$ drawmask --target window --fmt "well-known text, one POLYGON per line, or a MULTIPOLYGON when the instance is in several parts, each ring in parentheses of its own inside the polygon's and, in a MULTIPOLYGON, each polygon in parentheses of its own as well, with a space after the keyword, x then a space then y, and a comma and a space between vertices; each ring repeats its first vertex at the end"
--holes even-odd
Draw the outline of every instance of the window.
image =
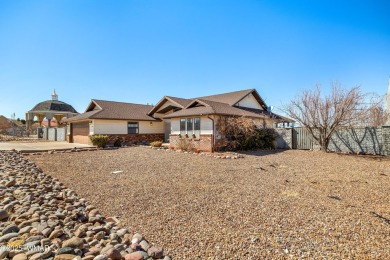
POLYGON ((200 129, 200 118, 194 118, 194 129, 195 131, 199 131, 200 129))
POLYGON ((186 124, 185 126, 186 120, 187 119, 180 119, 180 131, 185 131, 186 129, 186 124))
POLYGON ((139 126, 138 122, 128 122, 128 134, 138 134, 139 132, 139 126))
POLYGON ((196 138, 199 138, 200 136, 200 118, 194 118, 194 134, 196 138))
POLYGON ((187 134, 190 139, 194 134, 196 138, 199 138, 200 134, 200 118, 181 118, 180 121, 180 133, 183 137, 184 136, 187 134))
POLYGON ((186 132, 186 119, 182 118, 180 120, 180 134, 183 138, 185 136, 186 132))
POLYGON ((187 118, 187 133, 190 137, 192 135, 193 129, 193 118, 187 118))

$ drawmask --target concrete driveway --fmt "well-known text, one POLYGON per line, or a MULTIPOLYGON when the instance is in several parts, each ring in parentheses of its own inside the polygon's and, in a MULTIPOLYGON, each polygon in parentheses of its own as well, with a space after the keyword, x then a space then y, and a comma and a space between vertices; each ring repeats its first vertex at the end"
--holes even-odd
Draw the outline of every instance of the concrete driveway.
POLYGON ((94 147, 90 145, 73 143, 61 142, 57 141, 57 142, 52 141, 54 142, 0 142, 0 150, 10 150, 14 149, 18 151, 39 151, 58 150, 76 148, 81 148, 94 147))

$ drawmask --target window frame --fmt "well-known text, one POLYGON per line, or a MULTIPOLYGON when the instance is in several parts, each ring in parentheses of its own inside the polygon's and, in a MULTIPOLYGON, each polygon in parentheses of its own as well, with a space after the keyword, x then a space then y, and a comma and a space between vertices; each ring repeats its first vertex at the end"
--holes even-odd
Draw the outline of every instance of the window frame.
POLYGON ((139 134, 139 122, 132 121, 128 121, 127 124, 127 133, 130 134, 139 134), (130 124, 136 125, 138 127, 129 127, 130 124), (135 129, 135 132, 130 132, 130 129, 135 129))

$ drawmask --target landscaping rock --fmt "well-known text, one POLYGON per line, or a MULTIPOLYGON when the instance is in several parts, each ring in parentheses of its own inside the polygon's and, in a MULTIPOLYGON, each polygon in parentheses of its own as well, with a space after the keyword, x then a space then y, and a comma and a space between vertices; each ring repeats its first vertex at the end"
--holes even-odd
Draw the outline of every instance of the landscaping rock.
MULTIPOLYGON (((111 217, 106 220, 99 210, 88 203, 85 199, 77 197, 76 193, 57 180, 45 174, 34 164, 25 159, 18 152, 8 152, 0 151, 0 175, 4 175, 4 180, 0 186, 0 221, 4 221, 0 225, 0 259, 31 260, 51 259, 60 260, 109 260, 121 260, 126 254, 126 248, 131 251, 129 230, 117 227, 119 221, 117 217, 111 217), (9 250, 7 246, 18 249, 9 250)), ((141 234, 135 234, 134 239, 140 243, 143 239, 141 234)), ((143 240, 143 248, 148 248, 147 242, 143 240)), ((146 251, 138 254, 143 257, 147 256, 146 251)), ((141 245, 137 246, 142 249, 141 245)))
POLYGON ((2 259, 7 258, 10 251, 10 250, 6 248, 2 248, 1 250, 0 248, 0 259, 2 259))
POLYGON ((76 255, 76 254, 73 248, 69 247, 64 247, 60 249, 59 249, 56 254, 58 255, 65 254, 69 254, 76 255))
POLYGON ((7 242, 12 238, 17 237, 20 235, 17 233, 9 233, 0 237, 0 243, 7 242))
POLYGON ((56 255, 54 259, 55 260, 72 260, 78 255, 68 254, 59 254, 61 255, 56 255))
POLYGON ((108 250, 103 254, 112 260, 121 260, 122 258, 122 256, 118 250, 114 248, 112 248, 108 250))
POLYGON ((11 224, 9 225, 3 229, 2 234, 3 235, 11 233, 17 233, 19 232, 19 228, 14 224, 11 224))
POLYGON ((27 255, 23 253, 21 253, 16 255, 11 259, 14 260, 27 260, 27 255))
POLYGON ((150 247, 147 251, 149 256, 155 259, 159 259, 163 257, 164 256, 163 252, 163 248, 159 247, 151 246, 153 247, 150 247))
POLYGON ((8 214, 7 211, 6 211, 3 209, 1 209, 0 212, 0 220, 2 220, 8 218, 8 214))
POLYGON ((63 242, 62 246, 64 247, 68 247, 82 249, 84 244, 84 239, 77 237, 73 237, 63 242))
POLYGON ((136 252, 129 254, 125 255, 125 260, 144 260, 144 256, 138 252, 136 252))

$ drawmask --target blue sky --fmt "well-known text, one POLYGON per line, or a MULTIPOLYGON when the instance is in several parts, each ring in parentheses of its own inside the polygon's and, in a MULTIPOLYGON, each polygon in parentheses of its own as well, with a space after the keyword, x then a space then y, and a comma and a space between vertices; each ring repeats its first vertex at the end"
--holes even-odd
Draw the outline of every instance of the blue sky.
POLYGON ((92 98, 135 103, 157 103, 164 95, 168 95, 188 98, 251 88, 256 88, 267 103, 277 108, 287 102, 302 90, 314 87, 316 83, 321 83, 326 91, 332 82, 337 81, 346 87, 360 85, 365 92, 386 93, 390 72, 390 1, 238 1, 186 0, 174 1, 154 0, 124 1, 74 0, 38 1, 0 0, 0 113, 8 117, 13 113, 20 118, 37 103, 49 99, 54 87, 61 100, 74 106, 79 112, 83 112, 92 98))

